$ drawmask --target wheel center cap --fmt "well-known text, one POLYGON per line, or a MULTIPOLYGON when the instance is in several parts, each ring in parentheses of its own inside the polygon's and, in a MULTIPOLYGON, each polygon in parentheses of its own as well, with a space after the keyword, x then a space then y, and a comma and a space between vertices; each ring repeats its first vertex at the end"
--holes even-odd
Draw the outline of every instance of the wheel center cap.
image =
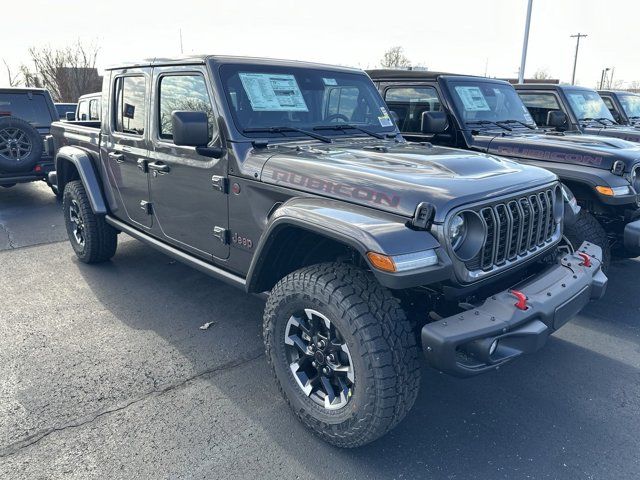
POLYGON ((314 357, 317 363, 322 365, 323 364, 325 363, 325 357, 324 353, 320 351, 316 351, 314 355, 314 357))

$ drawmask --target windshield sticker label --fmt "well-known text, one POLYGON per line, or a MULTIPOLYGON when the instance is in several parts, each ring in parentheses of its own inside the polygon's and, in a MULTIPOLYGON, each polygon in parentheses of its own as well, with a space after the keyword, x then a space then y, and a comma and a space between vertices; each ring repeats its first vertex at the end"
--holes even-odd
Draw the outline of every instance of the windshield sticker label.
POLYGON ((323 78, 324 85, 331 86, 336 86, 337 84, 337 83, 336 79, 332 78, 323 78))
POLYGON ((466 111, 489 111, 491 110, 480 88, 473 86, 456 86, 455 89, 463 104, 466 111))
POLYGON ((387 110, 385 107, 380 107, 381 113, 382 111, 382 116, 379 116, 378 119, 379 122, 382 127, 386 127, 393 126, 393 123, 387 110))
POLYGON ((294 75, 282 74, 239 73, 240 79, 250 102, 253 111, 285 111, 289 112, 294 111, 308 112, 308 109, 294 75))

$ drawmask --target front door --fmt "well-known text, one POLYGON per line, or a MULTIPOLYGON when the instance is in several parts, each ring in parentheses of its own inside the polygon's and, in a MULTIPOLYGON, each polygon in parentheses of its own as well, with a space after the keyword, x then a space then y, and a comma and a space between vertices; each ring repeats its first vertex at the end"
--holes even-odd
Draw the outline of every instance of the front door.
POLYGON ((151 77, 149 68, 130 69, 126 74, 114 76, 111 86, 113 102, 110 106, 109 131, 105 138, 106 145, 101 154, 106 156, 105 163, 108 167, 109 179, 114 188, 117 206, 115 213, 119 217, 146 228, 151 227, 153 218, 149 204, 149 186, 147 170, 145 166, 148 153, 147 115, 151 77))
POLYGON ((199 155, 193 147, 178 146, 173 143, 171 113, 177 110, 205 111, 209 119, 209 134, 210 146, 220 141, 206 69, 202 65, 177 69, 173 67, 158 67, 153 69, 154 85, 152 99, 153 116, 152 143, 149 159, 150 190, 155 222, 154 233, 178 247, 205 258, 214 257, 224 259, 229 257, 228 230, 228 198, 226 190, 227 172, 227 158, 215 159, 199 155))

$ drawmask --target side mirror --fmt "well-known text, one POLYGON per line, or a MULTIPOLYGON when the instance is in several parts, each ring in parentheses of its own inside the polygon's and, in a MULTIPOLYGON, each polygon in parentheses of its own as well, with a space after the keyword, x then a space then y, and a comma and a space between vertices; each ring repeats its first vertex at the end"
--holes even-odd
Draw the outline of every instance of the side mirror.
POLYGON ((443 133, 447 129, 448 125, 447 115, 445 112, 423 111, 421 118, 421 133, 428 134, 436 134, 443 133))
POLYGON ((391 110, 388 111, 390 111, 390 115, 396 125, 398 125, 400 120, 399 116, 395 111, 391 110))
POLYGON ((75 121, 76 115, 75 117, 75 112, 66 112, 66 120, 69 121, 75 121))
POLYGON ((548 112, 547 117, 547 125, 555 128, 561 130, 566 129, 568 125, 568 119, 567 115, 563 112, 559 110, 553 110, 548 112))
POLYGON ((173 144, 181 146, 206 147, 209 141, 209 137, 208 118, 206 113, 201 111, 174 111, 171 115, 173 134, 173 144))

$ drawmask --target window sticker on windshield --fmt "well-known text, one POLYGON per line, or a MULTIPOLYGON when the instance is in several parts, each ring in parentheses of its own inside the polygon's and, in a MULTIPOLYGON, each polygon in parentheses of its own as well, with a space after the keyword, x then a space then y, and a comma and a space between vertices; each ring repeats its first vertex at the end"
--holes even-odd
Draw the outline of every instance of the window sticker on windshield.
POLYGON ((523 115, 526 121, 530 123, 534 123, 534 121, 528 110, 528 108, 524 105, 522 105, 523 113, 523 115))
POLYGON ((382 111, 382 116, 378 117, 379 122, 382 127, 386 127, 393 126, 393 123, 390 117, 388 112, 385 107, 380 107, 381 113, 382 111))
POLYGON ((490 111, 490 108, 480 88, 473 86, 456 86, 455 89, 463 103, 465 110, 470 111, 490 111))
POLYGON ((308 109, 294 75, 282 74, 239 73, 240 79, 250 102, 253 111, 297 111, 308 112, 308 109))
POLYGON ((337 84, 337 80, 333 78, 323 78, 323 81, 325 85, 330 86, 336 86, 337 84))

